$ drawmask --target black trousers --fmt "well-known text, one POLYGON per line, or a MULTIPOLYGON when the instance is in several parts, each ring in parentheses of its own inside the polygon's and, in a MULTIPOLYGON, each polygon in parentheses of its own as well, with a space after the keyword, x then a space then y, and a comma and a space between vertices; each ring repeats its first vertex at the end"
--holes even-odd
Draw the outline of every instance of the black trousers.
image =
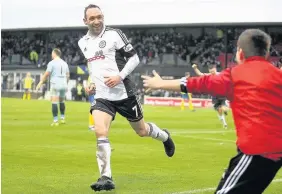
POLYGON ((258 155, 247 155, 239 151, 237 155, 230 160, 229 165, 222 177, 218 186, 214 194, 262 194, 263 192, 268 186, 274 178, 276 174, 282 166, 282 159, 278 161, 274 161, 263 157, 258 155))

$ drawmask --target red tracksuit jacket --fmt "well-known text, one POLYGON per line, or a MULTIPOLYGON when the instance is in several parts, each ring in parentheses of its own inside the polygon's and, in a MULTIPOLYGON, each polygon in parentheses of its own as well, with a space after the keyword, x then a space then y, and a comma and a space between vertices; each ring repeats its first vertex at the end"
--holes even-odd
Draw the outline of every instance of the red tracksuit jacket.
POLYGON ((188 92, 195 93, 204 93, 216 96, 221 96, 225 97, 230 101, 237 134, 237 146, 244 154, 253 155, 260 155, 270 159, 277 160, 282 157, 282 71, 272 65, 272 64, 261 57, 250 57, 244 63, 231 68, 226 69, 217 75, 209 75, 193 78, 188 78, 186 84, 188 92))

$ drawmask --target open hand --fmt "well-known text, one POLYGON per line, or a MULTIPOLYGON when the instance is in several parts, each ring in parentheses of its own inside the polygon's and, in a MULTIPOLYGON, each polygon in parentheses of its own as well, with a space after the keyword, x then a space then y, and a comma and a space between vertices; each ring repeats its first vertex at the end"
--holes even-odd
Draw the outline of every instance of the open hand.
POLYGON ((111 88, 112 88, 119 84, 120 82, 121 84, 122 79, 121 77, 117 75, 117 76, 104 77, 105 79, 104 84, 105 82, 105 86, 106 85, 111 88))
POLYGON ((43 83, 41 80, 36 87, 36 91, 40 91, 39 90, 41 87, 43 83))
POLYGON ((142 75, 144 76, 141 76, 143 80, 143 86, 146 88, 152 89, 156 89, 160 88, 162 82, 162 78, 158 75, 160 74, 157 74, 155 70, 153 70, 153 75, 154 75, 153 77, 142 75))

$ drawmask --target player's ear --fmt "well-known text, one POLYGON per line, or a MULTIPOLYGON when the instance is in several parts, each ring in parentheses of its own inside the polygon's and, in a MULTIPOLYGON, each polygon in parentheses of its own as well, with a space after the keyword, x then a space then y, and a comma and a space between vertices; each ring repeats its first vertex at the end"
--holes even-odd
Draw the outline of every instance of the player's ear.
POLYGON ((269 59, 270 56, 270 52, 268 51, 265 56, 265 59, 269 59))
POLYGON ((87 21, 84 17, 83 20, 83 21, 85 25, 87 25, 87 21))
POLYGON ((244 61, 245 60, 245 56, 242 49, 240 47, 239 49, 239 55, 240 61, 244 61))
POLYGON ((236 58, 236 62, 239 64, 242 63, 242 49, 237 46, 236 58))

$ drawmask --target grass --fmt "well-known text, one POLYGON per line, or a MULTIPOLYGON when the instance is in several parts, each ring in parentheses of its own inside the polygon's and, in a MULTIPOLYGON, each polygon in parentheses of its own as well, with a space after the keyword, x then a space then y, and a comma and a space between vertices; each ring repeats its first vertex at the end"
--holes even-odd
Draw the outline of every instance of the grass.
MULTIPOLYGON (((100 193, 115 194, 165 194, 195 190, 189 193, 214 193, 210 190, 200 190, 208 188, 216 187, 225 167, 227 167, 230 158, 236 154, 234 127, 230 113, 228 117, 229 129, 224 131, 213 109, 199 109, 195 112, 181 111, 179 107, 160 107, 144 106, 145 121, 152 121, 161 127, 169 129, 176 144, 176 154, 172 159, 165 156, 162 143, 149 138, 140 138, 133 131, 125 119, 118 116, 111 126, 110 140, 114 149, 112 156, 112 166, 113 176, 117 189, 113 191, 100 193)), ((88 103, 76 102, 66 102, 67 109, 66 114, 67 124, 56 127, 50 127, 52 119, 50 102, 33 100, 25 101, 17 99, 2 98, 2 194, 9 194, 84 194, 93 193, 89 186, 93 182, 99 177, 95 154, 96 148, 96 141, 93 132, 88 130, 88 103)), ((270 194, 282 194, 281 182, 282 174, 280 170, 277 175, 278 182, 272 183, 265 193, 270 194)))

